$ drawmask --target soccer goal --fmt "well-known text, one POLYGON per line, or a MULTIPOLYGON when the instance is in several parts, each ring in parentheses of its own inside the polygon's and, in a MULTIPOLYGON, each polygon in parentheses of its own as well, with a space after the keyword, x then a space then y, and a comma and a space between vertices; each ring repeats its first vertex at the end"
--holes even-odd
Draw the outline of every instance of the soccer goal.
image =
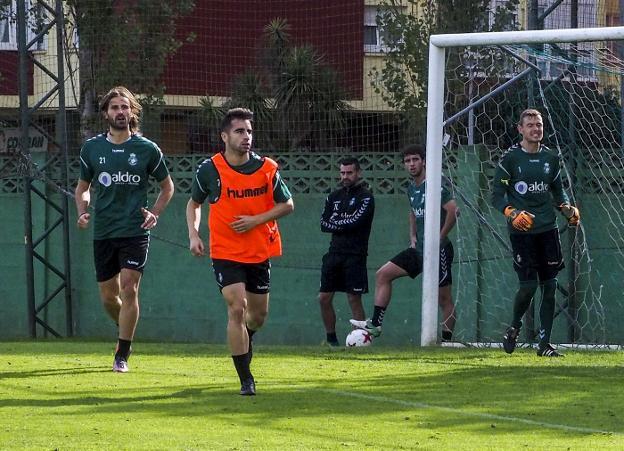
MULTIPOLYGON (((581 210, 582 224, 578 229, 568 228, 562 218, 559 224, 566 268, 559 273, 553 342, 561 344, 604 346, 624 344, 624 303, 621 296, 624 291, 624 148, 622 90, 624 63, 619 57, 618 46, 624 44, 624 27, 433 35, 430 42, 428 90, 427 145, 427 205, 440 205, 440 184, 446 184, 453 192, 461 211, 454 233, 455 261, 453 268, 453 291, 458 317, 454 338, 458 341, 486 346, 499 341, 510 320, 517 279, 512 267, 511 251, 503 215, 490 206, 491 179, 499 158, 508 147, 519 140, 516 125, 520 112, 526 108, 536 108, 542 112, 545 123, 544 144, 562 155, 564 184, 568 195, 581 210)), ((437 293, 439 230, 439 208, 427 208, 425 242, 421 344, 430 345, 436 342, 438 319, 437 293)), ((539 325, 538 313, 540 290, 525 318, 522 341, 530 344, 539 325)))

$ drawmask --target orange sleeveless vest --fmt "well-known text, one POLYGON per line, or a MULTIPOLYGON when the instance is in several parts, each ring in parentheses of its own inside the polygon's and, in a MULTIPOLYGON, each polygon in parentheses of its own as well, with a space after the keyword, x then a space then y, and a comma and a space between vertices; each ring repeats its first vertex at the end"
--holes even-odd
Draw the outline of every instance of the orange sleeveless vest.
POLYGON ((244 263, 260 263, 274 256, 278 256, 282 254, 281 238, 276 219, 262 224, 244 233, 237 233, 228 225, 236 220, 236 216, 243 215, 256 215, 270 210, 274 205, 272 182, 278 168, 277 163, 269 158, 265 158, 262 166, 252 174, 242 174, 232 169, 226 161, 223 155, 219 153, 211 158, 220 177, 221 187, 219 198, 209 207, 208 220, 210 235, 210 254, 212 259, 224 259, 244 263))

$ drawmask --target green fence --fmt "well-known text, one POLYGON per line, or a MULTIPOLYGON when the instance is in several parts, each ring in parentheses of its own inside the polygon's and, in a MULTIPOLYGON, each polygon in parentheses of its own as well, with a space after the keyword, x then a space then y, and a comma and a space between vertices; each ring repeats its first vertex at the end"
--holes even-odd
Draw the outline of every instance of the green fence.
MULTIPOLYGON (((226 310, 213 277, 209 258, 195 258, 190 255, 185 221, 185 209, 195 168, 204 157, 195 155, 169 157, 169 165, 178 191, 153 233, 148 263, 141 285, 141 318, 137 333, 138 340, 190 341, 221 343, 225 341, 226 310)), ((337 152, 329 154, 287 154, 274 156, 280 163, 283 175, 294 194, 295 212, 280 221, 284 244, 284 256, 273 261, 270 317, 258 340, 262 343, 289 344, 317 344, 325 338, 317 301, 321 257, 326 252, 330 236, 319 231, 319 219, 326 194, 336 185, 338 178, 338 161, 343 154, 337 152)), ((457 338, 469 342, 498 340, 511 311, 511 302, 517 282, 511 267, 511 260, 503 245, 471 214, 470 207, 458 198, 462 215, 453 237, 456 243, 456 260, 453 266, 454 294, 458 308, 457 338)), ((3 218, 0 235, 2 249, 0 295, 0 339, 28 337, 24 253, 23 197, 18 167, 14 161, 5 159, 1 165, 10 168, 15 163, 14 170, 0 179, 0 206, 3 218)), ((369 154, 361 156, 365 179, 371 184, 376 198, 376 213, 372 230, 368 263, 370 288, 374 290, 374 275, 377 268, 408 244, 407 201, 405 194, 405 176, 399 155, 369 154)), ((617 233, 600 222, 600 211, 591 212, 591 199, 586 198, 584 213, 589 245, 597 249, 592 252, 591 275, 600 275, 600 311, 591 313, 604 316, 583 323, 592 330, 593 341, 622 344, 624 338, 618 325, 624 313, 620 298, 623 287, 617 263, 621 256, 616 246, 605 246, 617 233)), ((100 306, 92 259, 91 231, 80 231, 71 225, 71 272, 75 336, 88 338, 113 337, 116 330, 100 306)), ((395 282, 391 306, 386 315, 383 344, 418 344, 420 340, 420 279, 403 278, 395 282)), ((488 182, 478 175, 482 162, 469 152, 465 152, 451 172, 463 195, 473 200, 488 182)), ((345 295, 338 293, 334 301, 337 312, 339 337, 348 333, 350 313, 345 295)), ((42 314, 58 331, 64 331, 64 304, 54 301, 42 314)), ((41 232, 47 226, 47 211, 35 201, 33 209, 37 218, 33 227, 41 232)), ((555 341, 566 342, 567 321, 556 320, 555 341)), ((41 295, 49 288, 45 273, 39 267, 35 290, 41 295)), ((48 259, 61 259, 61 237, 46 249, 48 259)), ((507 239, 501 214, 488 214, 494 227, 507 239)), ((373 298, 371 292, 363 297, 367 314, 372 312, 373 298)), ((45 172, 51 181, 58 181, 58 171, 52 166, 45 172)), ((77 177, 78 161, 73 158, 69 165, 73 180, 77 177)), ((60 196, 47 184, 50 196, 60 196)), ((204 238, 206 234, 204 218, 202 227, 204 238)))

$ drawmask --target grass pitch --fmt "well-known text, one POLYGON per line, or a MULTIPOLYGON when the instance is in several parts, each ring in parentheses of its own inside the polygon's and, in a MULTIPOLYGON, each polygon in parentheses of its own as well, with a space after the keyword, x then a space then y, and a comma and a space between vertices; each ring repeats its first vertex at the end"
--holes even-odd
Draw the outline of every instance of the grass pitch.
POLYGON ((0 343, 0 449, 131 449, 214 449, 235 450, 290 449, 475 449, 508 450, 565 449, 624 449, 624 371, 621 352, 568 352, 564 359, 539 359, 532 351, 520 350, 509 356, 500 350, 420 348, 398 349, 380 347, 332 350, 319 347, 275 347, 256 345, 253 368, 257 381, 258 397, 239 397, 239 384, 225 346, 146 343, 137 342, 130 362, 131 372, 126 374, 111 373, 113 344, 71 341, 0 343))

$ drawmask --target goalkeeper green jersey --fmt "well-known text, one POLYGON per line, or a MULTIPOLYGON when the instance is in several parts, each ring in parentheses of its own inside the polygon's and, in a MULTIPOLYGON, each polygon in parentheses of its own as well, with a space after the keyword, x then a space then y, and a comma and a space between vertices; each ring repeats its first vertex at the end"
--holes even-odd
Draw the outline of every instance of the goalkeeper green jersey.
MULTIPOLYGON (((418 185, 412 180, 410 180, 407 192, 411 209, 414 215, 416 221, 417 235, 417 239, 416 248, 419 252, 423 253, 424 235, 425 199, 426 191, 426 181, 424 181, 418 185)), ((442 186, 441 193, 441 204, 442 206, 452 200, 452 196, 448 189, 442 186)), ((444 225, 447 213, 445 209, 441 207, 440 222, 440 229, 444 225)), ((440 247, 446 246, 450 241, 448 237, 445 237, 440 243, 440 247)))
POLYGON ((561 157, 544 146, 540 146, 538 152, 534 153, 527 152, 517 143, 507 150, 503 155, 496 170, 493 183, 492 204, 498 210, 503 212, 508 205, 518 210, 524 210, 534 215, 534 225, 529 231, 525 232, 517 230, 508 224, 509 233, 527 233, 531 234, 540 233, 557 227, 556 222, 555 207, 569 201, 562 187, 561 174, 561 157))
POLYGON ((80 152, 80 179, 90 184, 95 191, 94 212, 94 239, 120 238, 147 235, 148 231, 141 228, 144 218, 141 212, 142 207, 148 208, 147 195, 149 184, 148 177, 154 177, 159 183, 169 175, 162 152, 155 143, 139 135, 132 135, 125 143, 115 144, 107 140, 107 134, 101 134, 86 141, 80 152))

